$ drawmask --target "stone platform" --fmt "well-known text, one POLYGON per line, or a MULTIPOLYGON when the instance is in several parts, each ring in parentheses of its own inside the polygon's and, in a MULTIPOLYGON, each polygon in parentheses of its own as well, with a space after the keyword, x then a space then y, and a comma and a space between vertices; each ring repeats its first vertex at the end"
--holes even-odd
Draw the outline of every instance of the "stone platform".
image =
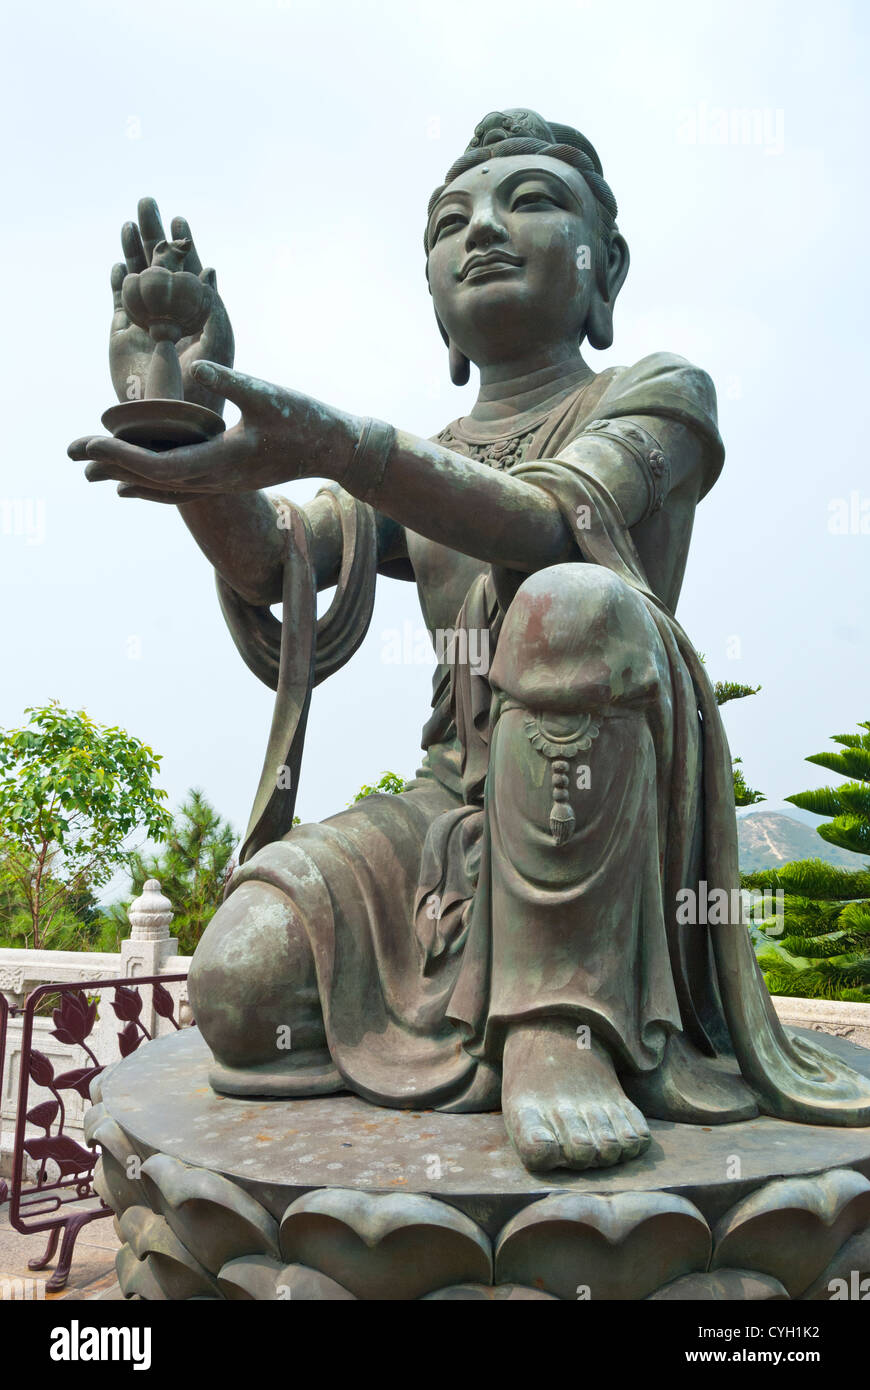
MULTIPOLYGON (((764 1118, 711 1128, 651 1121, 652 1143, 646 1154, 616 1169, 532 1175, 523 1168, 507 1137, 500 1114, 457 1115, 378 1108, 350 1095, 292 1101, 233 1099, 216 1095, 206 1081, 209 1053, 197 1030, 187 1029, 147 1044, 99 1077, 85 1131, 102 1149, 97 1186, 117 1215, 119 1280, 124 1293, 148 1299, 621 1299, 828 1299, 855 1270, 859 1279, 870 1276, 870 1131, 803 1125, 764 1118)), ((825 1046, 870 1076, 870 1051, 831 1037, 825 1046)))

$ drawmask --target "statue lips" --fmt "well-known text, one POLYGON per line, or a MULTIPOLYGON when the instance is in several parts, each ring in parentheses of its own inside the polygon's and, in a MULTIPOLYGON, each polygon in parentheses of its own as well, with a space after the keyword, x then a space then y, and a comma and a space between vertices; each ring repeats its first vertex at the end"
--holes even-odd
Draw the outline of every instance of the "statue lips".
POLYGON ((463 267, 459 277, 462 282, 468 279, 478 279, 489 273, 520 267, 523 263, 521 259, 511 253, 501 251, 474 255, 469 258, 463 267))

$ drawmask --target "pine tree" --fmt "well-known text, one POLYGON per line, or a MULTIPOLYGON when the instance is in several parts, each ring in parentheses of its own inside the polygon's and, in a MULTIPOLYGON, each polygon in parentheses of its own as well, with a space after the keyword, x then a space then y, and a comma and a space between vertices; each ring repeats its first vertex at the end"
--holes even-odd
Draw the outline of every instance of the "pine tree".
POLYGON ((846 751, 811 755, 805 760, 843 776, 856 779, 834 788, 826 787, 793 795, 785 799, 800 808, 815 814, 834 817, 831 821, 817 828, 818 832, 826 842, 859 854, 870 854, 870 721, 861 721, 858 726, 862 733, 831 736, 832 740, 844 747, 846 751))
POLYGON ((146 857, 134 852, 127 861, 133 887, 130 898, 112 907, 104 920, 104 926, 121 938, 129 933, 127 914, 132 898, 140 896, 146 879, 157 879, 176 912, 170 931, 179 939, 179 954, 192 954, 205 928, 222 901, 225 889, 235 865, 234 852, 238 839, 236 832, 210 805, 200 790, 191 788, 173 819, 173 824, 158 855, 146 857))
MULTIPOLYGON (((756 935, 756 950, 769 989, 775 994, 870 1003, 870 865, 856 871, 843 870, 815 858, 786 865, 782 868, 741 876, 744 888, 784 890, 784 926, 777 936, 776 927, 763 929, 756 935)), ((805 760, 853 779, 844 784, 795 794, 785 799, 804 810, 834 818, 816 829, 824 841, 861 854, 870 854, 870 722, 860 722, 859 733, 832 736, 847 751, 812 755, 805 760)))
MULTIPOLYGON (((750 787, 746 782, 742 768, 742 759, 735 756, 732 760, 732 769, 735 803, 739 807, 750 806, 766 799, 760 791, 750 787)), ((754 687, 742 683, 717 681, 713 687, 717 706, 721 706, 734 699, 744 698, 757 693, 761 690, 761 685, 754 687)), ((704 657, 699 653, 703 662, 704 657)))

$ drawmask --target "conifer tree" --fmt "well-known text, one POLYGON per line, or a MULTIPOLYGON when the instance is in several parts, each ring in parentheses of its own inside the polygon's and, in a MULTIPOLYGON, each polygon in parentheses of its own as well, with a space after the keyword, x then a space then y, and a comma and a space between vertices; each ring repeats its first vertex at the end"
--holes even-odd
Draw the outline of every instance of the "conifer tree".
MULTIPOLYGON (((870 1002, 870 866, 851 871, 834 867, 818 858, 791 863, 777 870, 768 870, 741 876, 744 888, 784 890, 784 926, 778 936, 776 924, 763 928, 756 936, 756 950, 769 989, 773 994, 870 1002)), ((859 733, 832 736, 846 751, 810 755, 806 760, 851 779, 843 785, 798 793, 785 799, 802 809, 833 818, 817 828, 817 833, 829 843, 860 854, 870 854, 870 720, 858 724, 859 733)))

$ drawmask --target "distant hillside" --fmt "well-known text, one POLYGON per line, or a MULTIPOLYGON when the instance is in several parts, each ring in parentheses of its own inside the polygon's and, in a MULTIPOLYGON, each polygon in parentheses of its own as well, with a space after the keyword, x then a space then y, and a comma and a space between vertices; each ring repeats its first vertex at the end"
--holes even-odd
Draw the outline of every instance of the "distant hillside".
POLYGON ((867 858, 826 843, 812 827, 781 813, 754 812, 738 818, 738 836, 739 864, 742 872, 752 872, 763 869, 777 868, 788 862, 804 859, 817 858, 836 866, 849 869, 867 868, 867 858))

